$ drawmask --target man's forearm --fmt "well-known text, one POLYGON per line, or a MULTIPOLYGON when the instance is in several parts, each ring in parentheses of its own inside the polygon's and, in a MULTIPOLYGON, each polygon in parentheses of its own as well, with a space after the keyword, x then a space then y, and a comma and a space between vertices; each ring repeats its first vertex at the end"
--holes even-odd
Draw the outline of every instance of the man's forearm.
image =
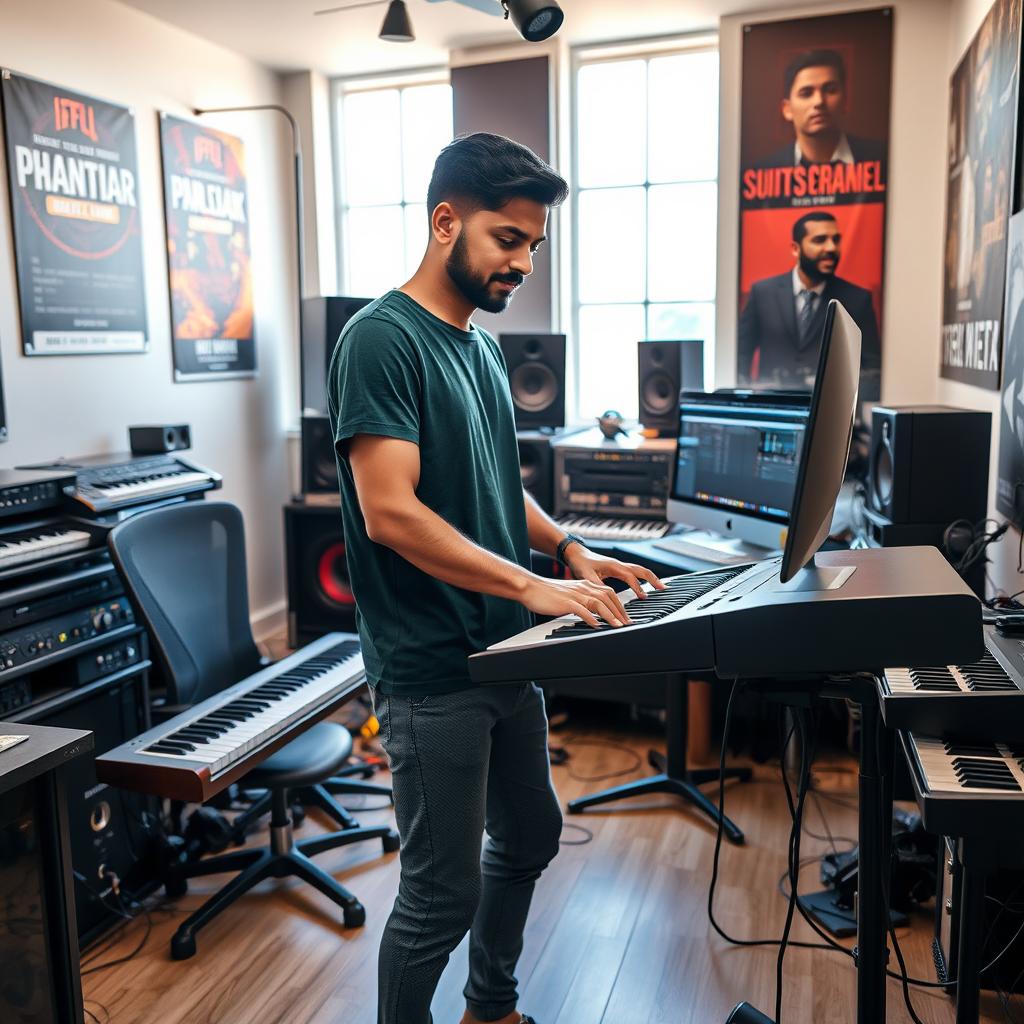
POLYGON ((531 548, 541 553, 552 557, 556 555, 558 545, 567 533, 553 521, 540 507, 532 495, 524 490, 524 499, 527 523, 528 535, 531 548))
POLYGON ((517 600, 523 592, 532 574, 522 567, 497 555, 474 543, 420 501, 412 501, 406 509, 390 511, 376 526, 371 539, 390 548, 421 570, 451 585, 476 592, 517 600))

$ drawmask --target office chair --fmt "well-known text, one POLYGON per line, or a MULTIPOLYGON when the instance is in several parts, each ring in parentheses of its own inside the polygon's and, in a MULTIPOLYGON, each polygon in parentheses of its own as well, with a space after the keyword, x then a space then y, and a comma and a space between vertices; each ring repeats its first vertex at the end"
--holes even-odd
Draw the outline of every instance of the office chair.
MULTIPOLYGON (((164 713, 179 713, 264 667, 250 629, 243 520, 240 511, 229 503, 191 501, 137 514, 114 528, 107 542, 128 594, 148 632, 174 702, 164 713)), ((266 789, 269 795, 259 802, 271 808, 270 845, 261 849, 243 849, 186 865, 171 865, 165 883, 169 896, 182 895, 190 877, 229 871, 240 872, 181 924, 171 941, 172 958, 185 960, 196 952, 195 933, 240 896, 267 877, 298 876, 341 906, 346 928, 364 924, 365 910, 356 897, 310 859, 320 852, 367 839, 380 838, 386 853, 399 849, 398 834, 386 826, 361 827, 342 810, 343 830, 295 841, 289 812, 289 792, 316 788, 336 775, 352 753, 352 738, 346 729, 336 723, 320 722, 263 761, 242 779, 243 787, 266 789)), ((244 813, 254 818, 255 807, 244 813)))

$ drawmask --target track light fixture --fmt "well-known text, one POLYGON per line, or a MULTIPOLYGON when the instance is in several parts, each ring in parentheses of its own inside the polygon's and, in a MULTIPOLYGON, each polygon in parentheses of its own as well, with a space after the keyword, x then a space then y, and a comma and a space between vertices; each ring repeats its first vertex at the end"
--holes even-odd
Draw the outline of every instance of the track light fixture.
POLYGON ((554 0, 501 0, 506 20, 510 17, 523 38, 531 42, 543 41, 554 35, 562 25, 564 13, 554 0))
POLYGON ((391 0, 379 34, 379 38, 386 41, 399 42, 410 42, 415 40, 415 36, 404 0, 391 0))

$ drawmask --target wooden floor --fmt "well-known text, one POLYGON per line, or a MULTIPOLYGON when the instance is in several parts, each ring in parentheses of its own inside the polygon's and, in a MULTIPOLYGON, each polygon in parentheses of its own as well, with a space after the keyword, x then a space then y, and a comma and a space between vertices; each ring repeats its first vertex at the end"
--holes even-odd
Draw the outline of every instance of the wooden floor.
MULTIPOLYGON (((733 1005, 744 997, 770 1014, 774 1010, 775 950, 730 947, 713 933, 705 913, 714 836, 711 827, 671 797, 652 798, 566 819, 594 832, 587 845, 565 845, 538 884, 519 970, 521 1006, 542 1024, 713 1024, 723 1021, 733 1005)), ((369 911, 365 928, 344 931, 338 910, 322 896, 294 881, 267 882, 199 933, 199 954, 187 963, 169 960, 169 940, 181 917, 226 880, 221 876, 194 880, 186 897, 151 914, 152 931, 141 951, 131 961, 84 976, 87 1009, 100 1024, 365 1024, 375 1023, 376 955, 380 934, 395 894, 399 869, 398 854, 382 856, 379 843, 370 842, 319 855, 318 861, 358 895, 369 911)), ((778 936, 787 907, 776 886, 784 869, 789 823, 777 766, 757 766, 753 783, 729 786, 726 809, 748 835, 744 848, 725 846, 716 905, 719 923, 738 937, 778 936)), ((854 1022, 854 970, 849 959, 833 952, 792 950, 787 955, 783 1021, 790 1024, 854 1022)), ((601 775, 634 764, 628 752, 599 745, 611 740, 644 756, 651 737, 626 730, 578 732, 569 765, 552 769, 562 802, 605 785, 572 777, 601 775)), ((854 762, 830 757, 846 771, 819 771, 820 806, 835 837, 856 835, 854 762)), ((462 944, 444 975, 432 1008, 435 1024, 458 1024, 467 952, 462 944)), ((913 976, 932 979, 931 913, 923 913, 899 936, 913 976)), ((954 1021, 953 1005, 943 993, 912 990, 918 1016, 929 1024, 954 1021)), ((90 967, 130 953, 145 935, 146 922, 135 919, 90 967)), ((889 982, 887 1022, 910 1022, 897 983, 889 982)), ((995 998, 986 997, 982 1021, 1005 1020, 995 998)), ((361 811, 357 816, 366 824, 391 820, 391 811, 361 811)), ((808 803, 807 825, 812 832, 824 833, 816 804, 808 803)), ((804 836, 803 855, 821 854, 829 844, 804 836)), ((806 867, 801 889, 817 889, 817 864, 806 867)), ((326 823, 307 819, 302 834, 320 830, 326 823)), ((799 918, 793 937, 814 938, 799 918)), ((583 834, 567 827, 562 840, 576 842, 583 834)), ((646 762, 633 775, 647 774, 646 762)))

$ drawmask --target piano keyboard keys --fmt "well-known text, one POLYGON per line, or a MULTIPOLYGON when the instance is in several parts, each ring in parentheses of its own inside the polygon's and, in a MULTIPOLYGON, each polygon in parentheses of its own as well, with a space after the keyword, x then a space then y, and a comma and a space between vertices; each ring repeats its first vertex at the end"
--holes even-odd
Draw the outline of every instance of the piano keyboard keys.
POLYGON ((1010 746, 1001 742, 995 743, 974 744, 911 735, 910 740, 929 791, 934 794, 968 795, 972 792, 984 792, 1000 794, 1024 794, 1024 765, 1021 758, 1013 756, 1010 746))
POLYGON ((0 571, 16 566, 89 548, 92 536, 87 532, 79 530, 53 528, 25 534, 16 534, 5 539, 0 535, 0 571))
POLYGON ((664 521, 632 519, 618 519, 607 517, 565 514, 555 517, 555 521, 566 531, 576 534, 585 540, 614 540, 631 541, 661 539, 671 528, 671 524, 664 521))

